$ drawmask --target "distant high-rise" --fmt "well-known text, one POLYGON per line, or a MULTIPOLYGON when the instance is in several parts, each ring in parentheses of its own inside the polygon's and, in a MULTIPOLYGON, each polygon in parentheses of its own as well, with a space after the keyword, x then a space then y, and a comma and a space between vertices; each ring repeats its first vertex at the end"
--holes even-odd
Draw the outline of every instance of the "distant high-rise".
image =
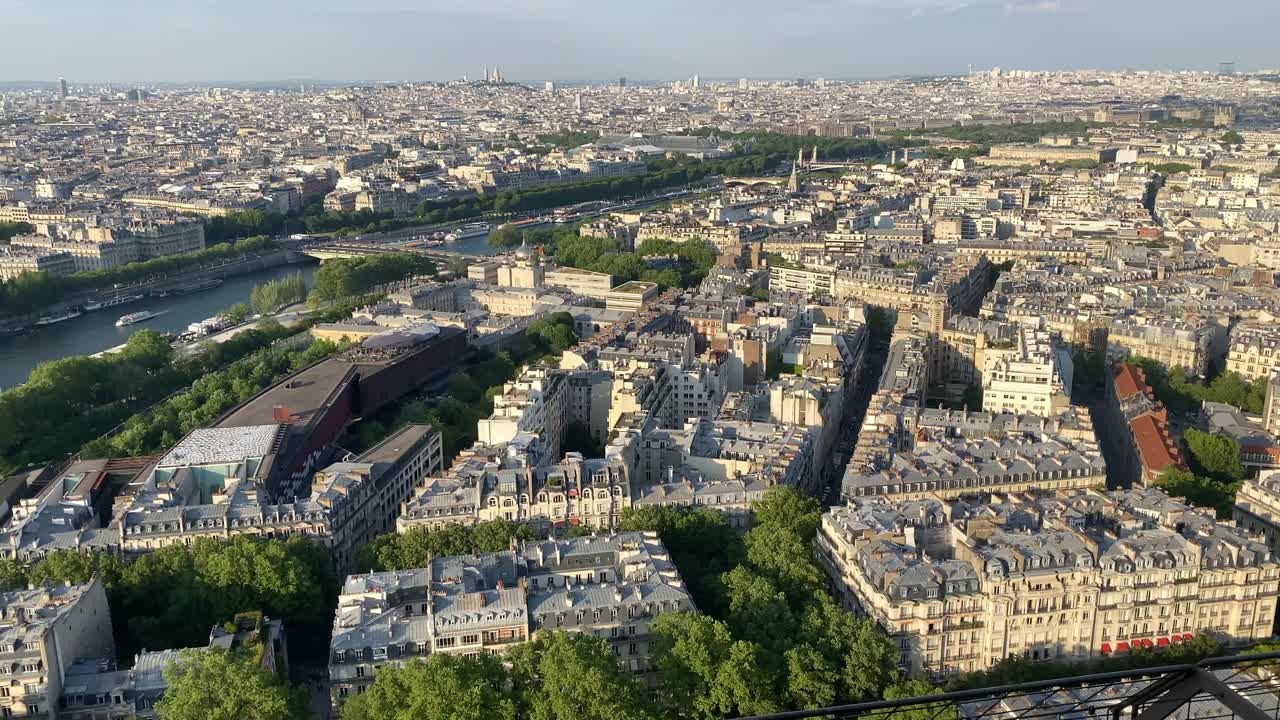
POLYGON ((738 89, 744 91, 749 89, 749 80, 746 78, 740 78, 738 81, 738 89))
POLYGON ((621 76, 618 80, 617 87, 621 89, 626 87, 626 76, 621 76))
POLYGON ((696 74, 694 74, 691 80, 691 86, 694 91, 697 91, 699 88, 699 76, 696 74))
POLYGON ((544 84, 544 90, 548 93, 554 93, 556 88, 554 81, 546 81, 544 84))
POLYGON ((64 99, 68 97, 68 85, 66 79, 60 77, 58 80, 58 87, 59 97, 64 99))
POLYGON ((583 100, 582 95, 579 93, 575 95, 575 107, 577 112, 582 112, 583 108, 583 100))
POLYGON ((823 90, 826 86, 826 80, 822 77, 818 77, 815 82, 816 87, 823 90))
POLYGON ((1235 75, 1235 62, 1221 62, 1219 65, 1219 75, 1235 75))
POLYGON ((483 67, 483 82, 489 82, 490 78, 490 74, 487 65, 483 67))

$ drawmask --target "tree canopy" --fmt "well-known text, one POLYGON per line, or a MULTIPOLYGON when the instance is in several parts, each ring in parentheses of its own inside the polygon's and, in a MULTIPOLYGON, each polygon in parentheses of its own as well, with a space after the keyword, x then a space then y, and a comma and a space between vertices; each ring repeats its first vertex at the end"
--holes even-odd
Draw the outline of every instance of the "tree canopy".
POLYGON ((417 276, 432 275, 436 268, 435 263, 425 256, 413 253, 389 253, 355 258, 342 258, 324 261, 317 271, 309 299, 313 305, 336 302, 366 294, 376 288, 417 276))
MULTIPOLYGON (((132 334, 121 352, 95 357, 69 357, 37 365, 25 384, 0 393, 0 475, 33 465, 63 458, 125 421, 128 430, 146 422, 136 414, 175 391, 198 380, 197 385, 221 387, 221 378, 241 372, 229 366, 257 368, 260 363, 288 367, 295 358, 310 354, 272 350, 271 342, 298 331, 273 324, 264 324, 188 357, 178 357, 163 336, 153 330, 143 329, 132 334)), ((144 446, 121 441, 119 448, 129 447, 129 454, 143 454, 160 446, 158 436, 167 431, 175 443, 184 424, 176 417, 167 419, 164 428, 155 426, 157 440, 144 446)), ((114 440, 95 443, 96 457, 113 452, 114 440)), ((165 406, 183 402, 179 396, 166 401, 165 406)), ((319 353, 330 347, 325 343, 309 353, 319 353)), ((218 414, 227 407, 219 399, 218 414)))
POLYGON ((405 532, 381 535, 374 542, 357 549, 357 564, 364 572, 426 567, 432 557, 504 551, 509 548, 512 539, 530 540, 535 537, 529 526, 502 520, 478 522, 474 525, 449 524, 430 529, 415 527, 405 532))
POLYGON ((301 720, 310 716, 305 692, 292 690, 276 675, 260 667, 248 653, 217 650, 189 649, 182 652, 178 660, 165 670, 164 675, 167 685, 163 696, 156 706, 156 714, 162 720, 301 720))
POLYGON ((117 284, 130 284, 156 277, 195 270, 207 264, 218 263, 244 255, 259 253, 272 248, 273 244, 269 237, 262 236, 243 239, 235 244, 219 243, 193 253, 161 257, 102 270, 78 272, 64 275, 51 275, 45 272, 27 272, 0 284, 0 316, 28 314, 62 301, 76 293, 112 288, 117 284))
POLYGON ((489 655, 470 657, 436 654, 425 660, 415 660, 404 666, 388 665, 378 668, 375 681, 365 692, 350 698, 343 707, 342 720, 516 720, 516 699, 501 661, 489 655))
POLYGON ((621 668, 614 654, 604 640, 587 635, 555 631, 541 634, 535 640, 513 647, 504 662, 484 654, 477 657, 434 655, 425 660, 416 660, 401 668, 390 666, 379 668, 369 689, 349 700, 343 708, 343 720, 516 720, 656 720, 658 713, 637 676, 621 668))
POLYGON ((673 716, 713 719, 881 698, 887 687, 900 680, 898 648, 869 620, 858 618, 840 608, 827 593, 825 578, 814 562, 811 547, 823 511, 816 501, 789 487, 778 486, 755 504, 755 523, 745 537, 738 536, 718 512, 706 509, 648 508, 623 512, 622 529, 658 531, 703 613, 661 615, 653 625, 654 663, 663 681, 665 705, 673 716))
POLYGON ((1243 479, 1245 471, 1241 458, 1240 445, 1235 439, 1225 435, 1205 433, 1194 428, 1187 428, 1183 434, 1183 438, 1190 452, 1191 459, 1198 471, 1218 481, 1229 483, 1243 479))

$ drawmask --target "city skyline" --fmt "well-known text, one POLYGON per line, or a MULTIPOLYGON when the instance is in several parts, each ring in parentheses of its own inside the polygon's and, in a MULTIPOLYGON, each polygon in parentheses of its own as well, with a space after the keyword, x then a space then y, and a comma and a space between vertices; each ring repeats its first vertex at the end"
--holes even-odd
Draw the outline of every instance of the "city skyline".
POLYGON ((481 65, 498 66, 514 82, 595 83, 625 75, 641 83, 701 75, 704 79, 818 77, 855 79, 963 73, 969 65, 1044 70, 1095 68, 1212 70, 1227 60, 1243 72, 1277 64, 1267 53, 1266 29, 1280 19, 1280 9, 1265 0, 1233 0, 1208 13, 1192 4, 1133 0, 1111 4, 1088 0, 805 0, 780 9, 756 2, 730 4, 714 2, 692 7, 661 0, 639 17, 611 4, 589 6, 579 0, 554 0, 532 9, 507 1, 476 7, 452 0, 374 0, 357 8, 328 1, 309 5, 304 16, 288 4, 265 8, 234 0, 159 12, 154 2, 135 0, 102 8, 77 0, 50 5, 21 0, 2 0, 0 7, 13 31, 9 57, 0 82, 114 82, 277 82, 299 77, 335 83, 400 79, 444 80, 479 76, 481 65), (101 27, 127 28, 132 43, 101 53, 101 27), (62 50, 48 53, 49 38, 57 38, 62 50))

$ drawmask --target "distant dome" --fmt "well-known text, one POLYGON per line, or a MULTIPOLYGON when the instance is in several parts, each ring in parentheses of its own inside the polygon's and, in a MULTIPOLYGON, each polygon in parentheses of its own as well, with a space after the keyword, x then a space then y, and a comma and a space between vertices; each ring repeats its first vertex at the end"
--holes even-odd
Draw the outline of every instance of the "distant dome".
POLYGON ((515 250, 515 258, 522 260, 528 260, 532 255, 532 251, 527 244, 527 238, 521 242, 521 246, 515 250))

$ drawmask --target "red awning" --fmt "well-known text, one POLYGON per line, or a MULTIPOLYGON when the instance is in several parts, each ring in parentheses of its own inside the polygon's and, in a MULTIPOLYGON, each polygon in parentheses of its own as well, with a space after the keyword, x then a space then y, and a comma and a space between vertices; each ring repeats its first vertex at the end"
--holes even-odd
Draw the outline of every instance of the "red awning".
POLYGON ((1194 638, 1194 635, 1190 633, 1185 633, 1187 634, 1183 634, 1182 638, 1185 642, 1185 640, 1190 640, 1194 638))
POLYGON ((1117 645, 1117 652, 1127 652, 1130 648, 1129 643, 1121 641, 1117 645))
POLYGON ((1153 646, 1153 642, 1147 638, 1141 639, 1141 645, 1148 648, 1153 646))
POLYGON ((1170 643, 1168 638, 1159 638, 1156 644, 1161 647, 1166 646, 1170 643))
POLYGON ((1110 654, 1112 651, 1111 645, 1107 643, 1103 643, 1101 647, 1101 653, 1104 655, 1110 654))

